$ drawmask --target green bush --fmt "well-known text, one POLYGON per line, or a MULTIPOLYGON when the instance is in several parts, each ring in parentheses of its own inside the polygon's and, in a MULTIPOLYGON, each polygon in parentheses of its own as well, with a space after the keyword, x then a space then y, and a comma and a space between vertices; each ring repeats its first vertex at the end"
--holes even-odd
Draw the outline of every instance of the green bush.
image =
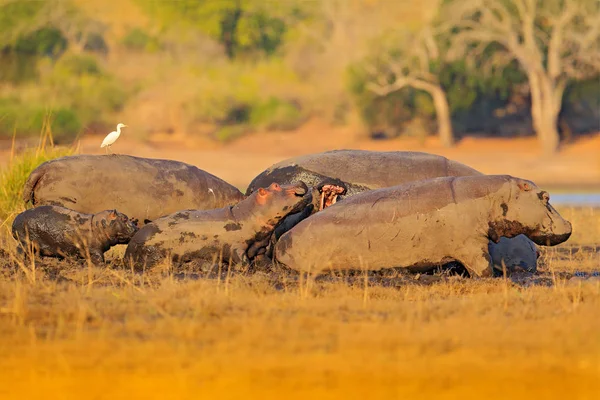
POLYGON ((160 50, 162 47, 158 39, 154 37, 149 35, 141 29, 136 27, 130 30, 121 40, 121 44, 126 48, 130 50, 141 51, 154 52, 160 50))
POLYGON ((72 141, 82 129, 82 125, 78 116, 73 110, 66 108, 59 108, 54 110, 50 110, 38 105, 29 105, 21 103, 15 99, 0 99, 0 137, 8 138, 15 134, 21 137, 31 136, 35 133, 41 131, 47 118, 49 117, 50 128, 54 136, 56 143, 68 143, 72 141))
POLYGON ((73 154, 74 150, 70 148, 43 147, 34 150, 30 150, 12 160, 6 168, 0 170, 0 225, 5 225, 11 221, 15 215, 21 212, 26 208, 25 204, 22 200, 22 193, 23 187, 30 173, 38 166, 46 161, 60 157, 73 154))
MULTIPOLYGON (((68 55, 59 60, 52 71, 49 80, 49 88, 52 92, 57 94, 56 102, 73 111, 82 126, 94 123, 105 123, 114 124, 111 118, 125 106, 128 97, 128 93, 118 80, 103 70, 92 55, 68 55)), ((62 120, 67 119, 65 115, 62 120)))
POLYGON ((55 64, 53 73, 55 77, 60 76, 60 77, 69 76, 76 76, 80 77, 85 75, 100 76, 104 74, 97 62, 95 56, 83 54, 71 54, 60 58, 56 64, 55 64))
POLYGON ((302 124, 304 117, 299 107, 289 102, 271 96, 267 101, 258 104, 252 108, 249 117, 250 125, 259 129, 268 130, 291 130, 296 128, 302 124))

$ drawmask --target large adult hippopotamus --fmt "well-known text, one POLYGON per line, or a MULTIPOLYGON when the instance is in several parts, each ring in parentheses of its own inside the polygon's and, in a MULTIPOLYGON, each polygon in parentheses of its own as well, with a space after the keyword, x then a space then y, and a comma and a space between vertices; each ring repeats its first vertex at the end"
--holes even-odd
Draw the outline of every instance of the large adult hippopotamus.
MULTIPOLYGON (((361 150, 336 150, 320 153, 310 154, 288 159, 275 164, 257 176, 248 186, 246 194, 252 193, 257 187, 268 185, 274 181, 282 184, 291 183, 301 180, 312 187, 312 203, 302 212, 289 215, 276 230, 273 236, 273 246, 280 236, 302 220, 342 199, 370 190, 379 189, 432 178, 454 176, 480 176, 484 174, 468 166, 441 156, 422 152, 397 151, 385 152, 361 150)), ((502 269, 502 260, 508 269, 521 268, 533 273, 536 269, 539 253, 531 240, 522 235, 508 240, 504 240, 497 244, 490 241, 489 250, 493 256, 493 264, 498 269, 502 269)), ((272 247, 267 253, 272 256, 272 247)))
POLYGON ((235 187, 215 176, 194 166, 177 161, 169 160, 141 158, 125 155, 77 155, 63 157, 43 163, 32 172, 25 183, 22 197, 25 202, 31 201, 34 206, 43 205, 59 205, 81 212, 91 214, 107 209, 117 209, 132 218, 138 219, 141 226, 150 221, 182 209, 213 209, 235 204, 244 198, 243 194, 235 187))
POLYGON ((453 261, 462 263, 471 276, 491 276, 493 271, 488 246, 490 240, 498 242, 501 236, 510 238, 523 233, 537 244, 551 246, 567 241, 571 234, 571 225, 550 205, 548 193, 539 189, 533 182, 505 175, 476 176, 436 178, 362 193, 335 204, 302 221, 281 237, 275 247, 275 259, 295 270, 318 273, 324 269, 358 269, 377 270, 385 268, 404 267, 414 269, 429 268, 453 261))
POLYGON ((274 182, 283 184, 300 180, 306 183, 310 188, 328 179, 337 179, 345 186, 346 190, 345 196, 349 196, 369 190, 388 187, 414 181, 447 176, 459 176, 482 175, 477 170, 442 156, 420 152, 395 151, 391 152, 385 152, 361 150, 334 150, 321 153, 310 154, 288 159, 273 165, 253 179, 247 188, 246 195, 248 195, 259 187, 264 187, 274 182))
POLYGON ((151 268, 169 257, 175 265, 195 260, 208 262, 220 260, 226 263, 230 260, 236 263, 252 261, 256 255, 264 252, 274 228, 286 214, 305 207, 307 186, 301 182, 296 184, 280 186, 274 182, 267 189, 260 188, 235 206, 203 211, 193 210, 180 211, 158 219, 146 225, 131 239, 124 257, 126 263, 132 263, 136 270, 151 268))

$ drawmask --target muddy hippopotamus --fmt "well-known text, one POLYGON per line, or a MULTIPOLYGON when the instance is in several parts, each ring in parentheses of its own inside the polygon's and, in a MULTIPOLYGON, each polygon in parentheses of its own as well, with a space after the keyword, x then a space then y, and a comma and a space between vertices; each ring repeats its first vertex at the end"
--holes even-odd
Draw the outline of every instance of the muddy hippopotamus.
MULTIPOLYGON (((420 152, 397 151, 387 152, 360 150, 349 150, 343 149, 305 155, 285 160, 273 165, 253 179, 247 188, 246 195, 250 194, 259 187, 265 187, 275 181, 281 184, 303 180, 310 188, 328 179, 337 179, 342 183, 346 191, 345 195, 350 196, 369 190, 388 187, 418 180, 448 176, 459 176, 482 175, 479 171, 465 165, 438 155, 420 152)), ((333 188, 326 188, 324 195, 325 198, 333 188)))
POLYGON ((43 163, 30 174, 23 190, 23 201, 30 201, 34 206, 43 205, 58 205, 85 213, 94 213, 107 209, 117 209, 132 218, 138 219, 141 226, 155 219, 182 209, 213 209, 235 204, 244 198, 243 194, 236 188, 224 181, 196 167, 178 161, 132 157, 127 155, 74 155, 60 158, 43 163))
POLYGON ((571 235, 571 224, 562 218, 550 204, 548 193, 539 189, 533 182, 504 175, 476 176, 435 178, 367 192, 350 197, 327 208, 302 221, 281 237, 275 247, 275 259, 295 270, 318 272, 324 269, 365 269, 376 270, 395 267, 405 267, 415 270, 424 269, 454 261, 462 263, 471 276, 491 276, 493 271, 487 245, 491 239, 496 244, 502 236, 510 238, 523 234, 538 244, 552 246, 566 241, 571 235))
POLYGON ((124 258, 126 263, 132 263, 136 270, 148 269, 170 257, 173 263, 180 264, 194 260, 213 262, 218 260, 226 263, 230 260, 236 263, 251 261, 256 255, 264 252, 274 228, 286 214, 305 207, 307 186, 302 182, 291 185, 280 185, 273 183, 266 189, 260 188, 244 200, 234 206, 211 210, 185 210, 160 218, 145 226, 133 237, 127 248, 124 258))
POLYGON ((41 256, 66 258, 64 257, 87 258, 88 254, 92 261, 97 264, 104 262, 104 254, 109 248, 118 244, 127 244, 138 229, 137 220, 132 220, 117 210, 105 210, 95 214, 84 214, 63 207, 46 205, 27 210, 17 215, 12 225, 12 235, 19 243, 19 250, 23 251, 33 245, 33 251, 41 256))
MULTIPOLYGON (((287 159, 272 166, 257 176, 249 185, 246 194, 251 193, 256 187, 264 186, 276 181, 281 184, 292 183, 301 180, 312 186, 313 200, 302 212, 289 215, 276 229, 272 238, 273 242, 268 249, 267 254, 272 257, 272 248, 280 236, 302 220, 344 198, 370 190, 384 188, 432 178, 450 176, 475 176, 484 174, 470 167, 442 156, 420 152, 397 151, 385 152, 358 150, 335 150, 287 159)), ((506 267, 511 270, 517 267, 525 269, 530 272, 536 272, 539 253, 534 243, 522 234, 513 239, 503 240, 496 244, 490 241, 489 250, 493 257, 495 267, 501 271, 501 260, 504 260, 506 267)))

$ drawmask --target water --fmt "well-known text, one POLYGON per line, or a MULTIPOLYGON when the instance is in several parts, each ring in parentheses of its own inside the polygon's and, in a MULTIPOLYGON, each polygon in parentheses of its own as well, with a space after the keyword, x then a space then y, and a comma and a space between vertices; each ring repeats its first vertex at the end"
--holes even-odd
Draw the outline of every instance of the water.
POLYGON ((576 206, 589 207, 600 207, 600 193, 556 193, 551 195, 550 203, 558 205, 576 206))

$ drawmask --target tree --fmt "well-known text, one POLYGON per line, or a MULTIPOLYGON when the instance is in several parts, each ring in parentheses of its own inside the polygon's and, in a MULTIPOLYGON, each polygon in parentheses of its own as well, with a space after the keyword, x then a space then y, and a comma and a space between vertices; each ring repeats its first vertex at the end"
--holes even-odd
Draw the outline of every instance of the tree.
POLYGON ((436 36, 436 28, 429 23, 415 33, 405 31, 394 35, 392 47, 382 50, 383 57, 373 65, 367 67, 373 80, 366 87, 378 96, 383 96, 409 86, 415 89, 425 91, 431 95, 435 109, 438 126, 439 139, 444 147, 451 147, 454 143, 450 109, 445 90, 440 83, 438 71, 444 64, 445 52, 440 47, 439 40, 436 36))
POLYGON ((144 0, 137 0, 141 5, 161 22, 165 28, 172 26, 186 26, 204 34, 220 43, 229 59, 233 59, 244 53, 253 53, 262 52, 267 55, 274 53, 282 43, 287 27, 284 21, 284 16, 288 14, 294 2, 270 3, 266 5, 262 2, 257 0, 189 0, 167 1, 155 0, 151 2, 144 0))
POLYGON ((83 52, 92 35, 100 35, 105 28, 101 24, 85 14, 70 1, 63 0, 26 1, 14 0, 0 0, 0 24, 3 28, 0 33, 0 47, 14 45, 17 41, 44 29, 48 30, 57 29, 68 42, 70 49, 77 53, 83 52))
POLYGON ((443 11, 459 30, 453 37, 454 47, 461 49, 460 53, 474 55, 473 51, 480 51, 490 44, 500 45, 500 49, 490 60, 497 65, 505 65, 516 59, 527 76, 531 99, 531 111, 534 130, 538 136, 546 153, 553 153, 558 150, 560 138, 557 126, 565 89, 569 81, 583 79, 597 75, 600 71, 600 3, 596 0, 472 0, 472 1, 451 1, 443 11))

